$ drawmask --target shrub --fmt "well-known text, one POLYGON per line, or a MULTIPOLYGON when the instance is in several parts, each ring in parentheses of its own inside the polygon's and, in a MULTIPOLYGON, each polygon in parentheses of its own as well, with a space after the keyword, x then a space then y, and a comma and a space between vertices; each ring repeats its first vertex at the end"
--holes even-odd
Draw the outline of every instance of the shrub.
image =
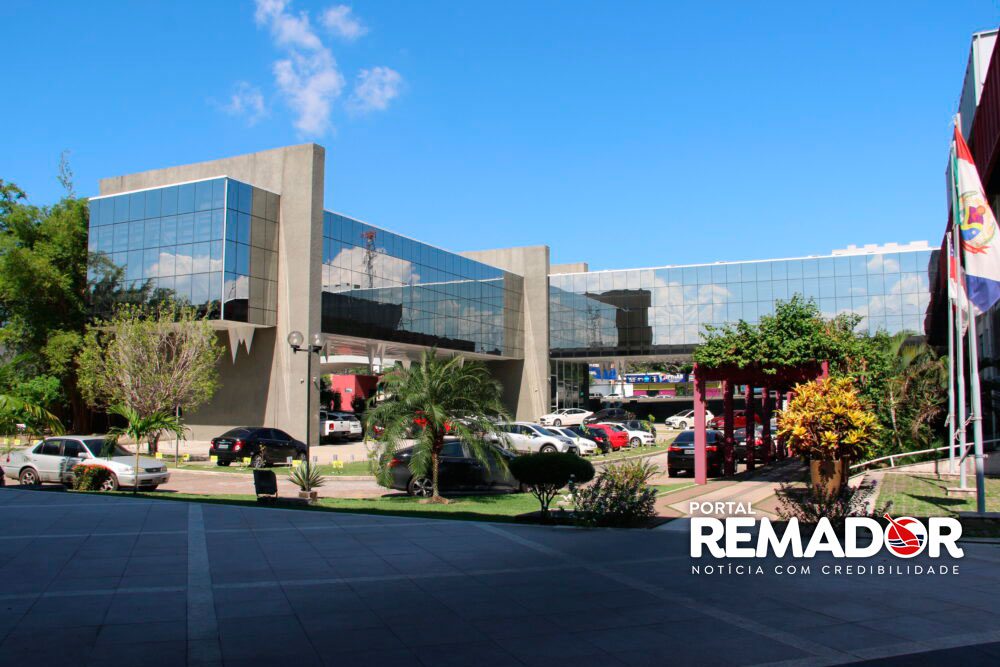
POLYGON ((609 465, 599 474, 592 485, 580 488, 574 485, 572 491, 577 522, 583 525, 624 527, 643 523, 655 515, 656 489, 649 487, 648 483, 659 470, 658 466, 645 459, 634 459, 617 464, 609 465))
POLYGON ((102 486, 111 476, 111 471, 107 467, 99 465, 76 465, 73 469, 73 479, 72 486, 74 490, 89 491, 94 491, 101 490, 102 486))
POLYGON ((816 525, 820 518, 826 517, 837 530, 843 529, 847 517, 866 517, 879 519, 891 509, 891 501, 880 507, 874 505, 876 482, 867 482, 856 487, 846 486, 832 493, 817 493, 787 484, 782 484, 777 494, 780 500, 777 513, 782 520, 797 518, 800 523, 816 525))
POLYGON ((860 459, 874 441, 879 426, 875 414, 860 396, 852 380, 848 378, 828 378, 798 385, 794 389, 794 395, 787 408, 778 415, 779 437, 784 438, 795 455, 805 456, 812 460, 860 459))
POLYGON ((540 502, 542 517, 547 519, 551 502, 559 491, 572 481, 574 484, 588 482, 593 479, 595 472, 593 465, 589 462, 572 453, 539 453, 519 456, 511 461, 509 465, 512 475, 522 484, 528 487, 530 491, 540 502))

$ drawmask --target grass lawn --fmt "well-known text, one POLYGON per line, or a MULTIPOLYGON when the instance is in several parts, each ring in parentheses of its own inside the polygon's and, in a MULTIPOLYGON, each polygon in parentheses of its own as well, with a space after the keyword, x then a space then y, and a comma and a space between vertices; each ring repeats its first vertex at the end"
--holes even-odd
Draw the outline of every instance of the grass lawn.
MULTIPOLYGON (((892 500, 891 514, 917 517, 942 516, 953 516, 960 511, 976 511, 976 497, 948 497, 945 490, 948 487, 958 487, 958 477, 941 479, 931 476, 891 473, 884 475, 878 502, 880 506, 892 500)), ((1000 478, 986 478, 987 512, 1000 512, 1000 478)), ((974 487, 975 479, 970 475, 969 484, 974 487)))
MULTIPOLYGON (((195 463, 189 462, 180 464, 166 463, 170 469, 179 470, 206 471, 249 475, 252 474, 252 468, 234 463, 229 466, 220 466, 210 463, 195 463)), ((335 468, 329 464, 317 465, 317 469, 323 476, 366 476, 371 475, 367 459, 361 461, 343 462, 343 468, 335 468)), ((289 466, 282 465, 269 468, 277 475, 288 475, 293 469, 289 466)))
MULTIPOLYGON (((491 495, 460 496, 453 497, 448 505, 424 504, 418 499, 403 495, 397 495, 366 499, 320 498, 317 505, 281 504, 276 506, 309 511, 327 511, 413 517, 440 518, 496 522, 513 521, 519 515, 534 512, 539 509, 538 501, 530 494, 495 494, 491 495)), ((139 492, 139 495, 163 500, 188 501, 248 506, 260 506, 253 495, 221 494, 204 495, 184 493, 156 492, 139 492)), ((655 487, 661 495, 690 487, 690 483, 681 482, 673 484, 659 485, 655 487)), ((125 496, 132 496, 131 491, 115 492, 125 496)))

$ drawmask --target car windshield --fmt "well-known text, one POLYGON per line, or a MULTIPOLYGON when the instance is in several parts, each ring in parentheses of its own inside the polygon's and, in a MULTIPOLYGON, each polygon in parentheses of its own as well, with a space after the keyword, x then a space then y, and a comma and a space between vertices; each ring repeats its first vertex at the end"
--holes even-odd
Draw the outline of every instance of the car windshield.
POLYGON ((533 429, 539 434, 543 436, 556 436, 556 434, 546 428, 539 426, 534 426, 533 429))
POLYGON ((134 452, 130 452, 113 442, 97 438, 84 440, 84 443, 94 457, 132 456, 134 452))
POLYGON ((675 439, 673 444, 678 445, 689 445, 693 444, 695 435, 694 431, 682 431, 675 439))
POLYGON ((246 437, 249 433, 249 429, 241 427, 239 428, 235 428, 228 431, 219 437, 235 438, 236 437, 246 437))

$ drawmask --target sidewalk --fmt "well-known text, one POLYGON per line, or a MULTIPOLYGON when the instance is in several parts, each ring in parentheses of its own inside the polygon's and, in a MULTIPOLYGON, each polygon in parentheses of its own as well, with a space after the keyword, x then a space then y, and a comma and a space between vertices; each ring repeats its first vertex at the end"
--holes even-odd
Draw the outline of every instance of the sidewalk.
MULTIPOLYGON (((693 487, 664 496, 657 500, 656 509, 660 516, 673 518, 690 516, 690 503, 694 502, 715 504, 724 503, 724 507, 734 507, 736 503, 741 503, 745 509, 751 507, 758 517, 777 518, 774 512, 774 502, 768 502, 775 494, 781 484, 801 480, 803 466, 799 461, 789 460, 784 462, 772 464, 746 478, 746 473, 735 479, 720 479, 710 480, 706 485, 693 487)), ((698 512, 699 516, 726 517, 730 512, 698 512)))

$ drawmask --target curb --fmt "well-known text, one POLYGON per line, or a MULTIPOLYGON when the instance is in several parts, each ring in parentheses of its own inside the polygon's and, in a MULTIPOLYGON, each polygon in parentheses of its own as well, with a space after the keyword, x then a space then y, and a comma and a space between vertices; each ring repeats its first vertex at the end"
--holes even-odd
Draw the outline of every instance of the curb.
MULTIPOLYGON (((168 472, 172 472, 191 473, 199 475, 209 475, 222 476, 232 478, 239 478, 240 473, 230 473, 205 470, 177 469, 168 469, 168 472)), ((329 476, 323 476, 324 480, 329 481, 377 481, 374 476, 344 475, 331 475, 329 476)), ((252 474, 248 474, 244 476, 252 479, 252 474)), ((281 480, 280 475, 277 479, 281 480)))

